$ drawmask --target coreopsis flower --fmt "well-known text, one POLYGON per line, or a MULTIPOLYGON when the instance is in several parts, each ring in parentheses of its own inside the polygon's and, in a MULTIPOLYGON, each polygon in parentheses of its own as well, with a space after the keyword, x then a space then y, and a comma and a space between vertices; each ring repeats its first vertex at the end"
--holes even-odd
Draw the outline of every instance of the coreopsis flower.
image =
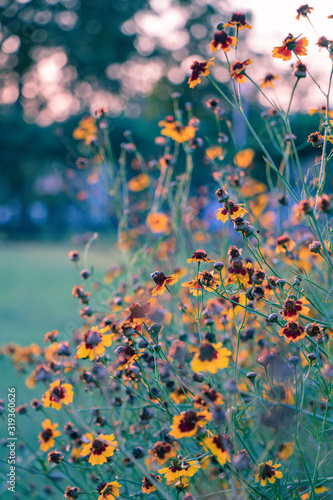
POLYGON ((292 321, 288 322, 286 326, 285 326, 279 330, 279 334, 280 336, 284 336, 287 343, 293 342, 295 343, 306 336, 306 333, 303 326, 301 325, 296 321, 292 321))
POLYGON ((303 297, 299 300, 295 300, 294 298, 288 297, 283 304, 283 308, 281 312, 283 319, 287 321, 288 323, 293 322, 299 317, 299 314, 307 315, 309 313, 310 309, 303 304, 308 303, 306 299, 303 297))
POLYGON ((197 351, 194 357, 191 362, 191 367, 192 371, 197 372, 202 372, 207 371, 214 374, 220 369, 228 367, 229 363, 229 357, 232 354, 230 350, 224 347, 222 347, 222 343, 215 344, 207 342, 203 342, 199 348, 195 348, 197 351))
POLYGON ((48 462, 57 464, 61 463, 63 459, 63 455, 60 451, 54 450, 52 450, 52 451, 48 453, 48 462))
POLYGON ((284 404, 294 404, 294 397, 292 393, 290 388, 289 388, 281 382, 274 386, 268 384, 264 385, 263 393, 263 397, 268 400, 274 402, 280 402, 284 404))
POLYGON ((185 461, 183 462, 174 462, 173 465, 167 468, 159 469, 158 472, 165 475, 164 476, 169 484, 174 482, 178 480, 179 478, 184 477, 191 477, 200 469, 200 464, 196 461, 191 461, 187 462, 185 461))
POLYGON ((190 88, 194 88, 197 84, 201 83, 201 79, 200 76, 208 76, 210 73, 210 66, 214 66, 215 65, 214 60, 216 58, 211 58, 210 60, 206 61, 198 62, 200 61, 195 60, 189 68, 193 71, 192 72, 188 81, 190 88))
POLYGON ((230 50, 231 46, 236 46, 237 44, 237 38, 229 35, 228 34, 225 30, 221 30, 214 33, 212 41, 211 41, 209 46, 211 51, 216 51, 220 49, 220 47, 222 51, 227 52, 230 50))
POLYGON ((146 494, 150 494, 152 492, 156 491, 156 487, 154 485, 150 480, 150 478, 151 478, 156 481, 160 482, 162 481, 161 477, 152 473, 151 473, 149 477, 143 477, 142 483, 142 492, 146 494))
POLYGON ((117 357, 114 364, 117 370, 122 370, 128 368, 141 356, 142 356, 145 349, 144 348, 137 351, 129 344, 124 345, 126 346, 119 346, 116 350, 117 357))
POLYGON ((315 148, 321 147, 324 141, 324 139, 322 135, 318 132, 312 132, 308 137, 308 138, 307 142, 311 143, 313 147, 317 147, 315 148))
POLYGON ((176 283, 178 282, 178 276, 177 274, 173 274, 169 276, 165 276, 164 272, 156 271, 151 274, 152 281, 153 280, 156 285, 154 289, 152 291, 152 296, 154 297, 158 295, 162 295, 165 291, 166 289, 166 285, 171 286, 176 283))
POLYGON ((222 147, 218 145, 216 146, 211 146, 206 149, 205 152, 207 158, 212 161, 216 159, 223 160, 224 157, 222 147))
POLYGON ((204 446, 212 453, 219 463, 222 467, 228 460, 230 463, 230 456, 228 451, 229 447, 229 440, 227 436, 223 434, 219 434, 216 436, 212 435, 203 439, 204 446))
POLYGON ((93 117, 87 116, 81 119, 78 127, 74 130, 73 135, 74 140, 84 140, 85 144, 89 144, 96 139, 97 130, 96 121, 93 117))
POLYGON ((290 252, 294 249, 296 245, 295 242, 287 235, 285 234, 277 238, 275 252, 279 254, 279 253, 283 253, 290 252))
POLYGON ((161 465, 168 461, 169 459, 174 457, 176 456, 176 452, 172 445, 166 442, 157 441, 154 445, 149 451, 149 454, 154 462, 155 460, 157 464, 161 465))
POLYGON ((113 455, 117 445, 114 434, 108 435, 101 434, 96 438, 90 433, 86 433, 83 437, 89 442, 85 444, 83 441, 83 446, 79 456, 85 457, 89 455, 89 459, 88 460, 91 465, 100 465, 107 462, 107 458, 113 455))
POLYGON ((308 215, 312 213, 313 211, 314 203, 312 198, 310 198, 306 200, 301 200, 299 204, 296 207, 295 212, 295 216, 297 219, 301 219, 304 215, 308 215))
POLYGON ((206 425, 209 420, 211 420, 211 416, 209 412, 205 410, 198 412, 193 410, 189 410, 173 417, 173 422, 171 426, 171 431, 168 433, 172 436, 177 439, 181 439, 184 437, 191 437, 195 435, 199 427, 206 425))
POLYGON ((64 497, 70 500, 74 500, 78 499, 80 488, 67 486, 64 495, 64 497))
POLYGON ((309 7, 308 3, 303 5, 301 5, 297 10, 297 14, 296 19, 299 20, 301 16, 303 17, 307 17, 308 14, 311 13, 312 10, 314 10, 313 7, 309 7))
POLYGON ((251 278, 249 275, 249 271, 252 267, 249 262, 245 267, 242 261, 238 259, 234 259, 236 260, 232 260, 228 269, 228 276, 225 281, 225 285, 233 283, 237 285, 239 284, 248 285, 252 284, 251 278))
POLYGON ((165 233, 169 231, 169 219, 167 215, 161 212, 156 212, 152 213, 152 212, 147 215, 146 222, 147 227, 154 233, 157 234, 161 233, 165 233))
POLYGON ((267 73, 265 77, 263 78, 261 82, 260 87, 263 88, 269 87, 274 88, 274 84, 273 82, 278 79, 279 79, 279 76, 271 73, 267 73))
POLYGON ((195 137, 196 128, 191 125, 186 125, 186 126, 175 120, 174 116, 167 116, 165 119, 158 123, 159 127, 162 127, 161 134, 164 136, 169 137, 173 140, 178 143, 182 143, 186 142, 195 137))
POLYGON ((197 262, 204 262, 208 263, 211 262, 215 262, 215 260, 209 259, 208 259, 206 251, 205 251, 201 249, 197 249, 199 250, 196 250, 192 256, 192 257, 187 260, 188 263, 197 262))
POLYGON ((218 210, 216 217, 216 219, 221 221, 223 223, 230 219, 231 220, 237 217, 241 217, 247 213, 247 211, 244 204, 236 204, 231 200, 229 199, 228 201, 224 203, 223 207, 218 210))
POLYGON ((324 213, 331 213, 333 210, 333 195, 331 195, 323 194, 322 196, 318 197, 317 202, 318 209, 322 211, 324 213))
POLYGON ((187 287, 192 295, 196 296, 201 295, 202 291, 205 290, 210 291, 214 291, 217 287, 221 285, 221 279, 219 275, 215 275, 214 272, 204 271, 198 273, 198 280, 196 279, 186 282, 182 283, 181 287, 187 287))
MULTIPOLYGON (((317 113, 318 113, 324 117, 325 119, 326 115, 326 106, 321 106, 317 108, 310 108, 309 111, 309 115, 312 116, 317 113)), ((329 109, 328 112, 328 116, 331 118, 333 118, 333 110, 329 109)))
POLYGON ((128 187, 130 191, 136 192, 140 192, 144 190, 149 186, 150 180, 147 174, 143 173, 132 178, 128 183, 128 187))
POLYGON ((58 428, 58 423, 52 424, 50 420, 51 419, 47 419, 42 422, 42 426, 43 430, 40 434, 39 432, 38 438, 40 442, 40 449, 45 452, 51 448, 54 447, 55 443, 55 438, 60 436, 61 435, 60 431, 56 430, 57 426, 58 428))
POLYGON ((47 391, 42 397, 42 402, 44 407, 49 407, 57 409, 55 410, 60 410, 62 405, 67 405, 73 401, 73 388, 71 384, 63 383, 58 379, 50 384, 50 388, 47 391))
POLYGON ((122 486, 116 481, 114 481, 107 483, 108 482, 104 482, 100 483, 97 487, 97 490, 99 494, 98 500, 114 500, 120 496, 119 490, 122 486))
POLYGON ((307 65, 303 64, 301 61, 297 61, 295 65, 294 63, 294 75, 298 78, 305 78, 307 74, 307 65))
POLYGON ((279 460, 287 460, 293 455, 294 447, 294 443, 292 442, 287 442, 285 443, 281 443, 278 448, 277 456, 279 460))
POLYGON ((105 347, 110 347, 114 336, 113 334, 103 334, 111 329, 108 326, 100 330, 99 331, 98 327, 93 327, 85 333, 82 341, 77 348, 77 352, 74 359, 82 358, 84 359, 88 358, 92 361, 98 356, 102 355, 105 351, 105 347))
POLYGON ((247 66, 253 63, 252 57, 242 62, 238 60, 237 60, 231 65, 230 70, 231 70, 229 74, 236 82, 240 84, 245 82, 247 79, 245 73, 247 66))
POLYGON ((155 299, 150 299, 149 301, 141 305, 138 303, 133 303, 129 308, 129 312, 130 312, 129 316, 125 319, 126 322, 139 324, 143 322, 146 318, 150 311, 151 313, 152 311, 152 307, 155 303, 155 299))
POLYGON ((260 463, 257 471, 255 475, 255 481, 260 483, 264 487, 267 483, 267 481, 272 484, 278 479, 283 477, 283 474, 279 471, 275 470, 281 466, 281 464, 273 464, 272 460, 270 460, 265 463, 260 463))
POLYGON ((243 28, 252 29, 252 26, 247 23, 246 20, 245 14, 241 12, 235 12, 237 13, 233 13, 231 18, 230 21, 224 24, 223 27, 237 27, 239 31, 240 30, 245 29, 243 28))
POLYGON ((282 45, 274 48, 272 52, 273 57, 282 59, 285 61, 291 60, 292 53, 294 53, 298 56, 304 56, 308 54, 306 48, 308 45, 308 41, 305 36, 299 39, 300 34, 298 37, 294 37, 290 32, 287 37, 283 40, 282 45))

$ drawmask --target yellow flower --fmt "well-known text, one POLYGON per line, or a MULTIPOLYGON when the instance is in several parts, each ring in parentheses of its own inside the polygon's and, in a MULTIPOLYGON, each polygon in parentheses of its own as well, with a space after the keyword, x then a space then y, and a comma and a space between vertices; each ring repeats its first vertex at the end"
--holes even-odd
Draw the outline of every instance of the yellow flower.
POLYGON ((240 150, 235 156, 234 159, 235 166, 236 165, 240 168, 244 169, 248 167, 252 164, 255 154, 254 150, 250 149, 240 150))
POLYGON ((85 456, 89 455, 89 460, 88 460, 91 465, 100 465, 107 462, 107 458, 113 455, 116 447, 118 443, 115 439, 114 434, 108 435, 100 434, 96 440, 91 433, 86 433, 84 436, 88 442, 87 444, 84 444, 80 454, 80 456, 85 456))
POLYGON ((97 131, 96 120, 92 117, 88 116, 82 118, 79 123, 79 126, 74 130, 73 134, 73 138, 76 140, 84 140, 86 144, 90 144, 95 137, 96 137, 97 131))
POLYGON ((43 431, 38 435, 38 438, 40 442, 40 449, 45 452, 51 448, 55 446, 55 442, 54 438, 59 436, 61 435, 60 431, 56 430, 54 430, 58 427, 58 423, 52 424, 50 420, 51 419, 47 419, 42 422, 43 431))
POLYGON ((235 204, 232 200, 228 200, 228 201, 224 203, 222 208, 218 210, 216 218, 217 220, 221 220, 223 224, 224 223, 229 219, 231 220, 238 217, 243 217, 247 211, 243 204, 238 204, 240 205, 235 204))
POLYGON ((211 420, 211 416, 209 412, 205 410, 197 412, 192 410, 189 410, 173 417, 173 422, 171 426, 171 430, 169 434, 177 439, 181 439, 184 437, 191 437, 195 435, 200 425, 201 426, 206 425, 209 420, 211 420))
POLYGON ((277 478, 282 478, 283 476, 281 472, 276 470, 276 469, 280 467, 280 464, 276 464, 272 465, 272 461, 270 459, 268 462, 264 463, 260 463, 257 471, 255 475, 255 481, 258 482, 260 481, 261 485, 264 486, 267 484, 267 481, 272 484, 276 481, 277 478))
POLYGON ((105 347, 110 347, 114 336, 113 334, 103 335, 104 331, 109 331, 109 327, 106 327, 98 331, 98 327, 93 327, 84 334, 84 339, 77 348, 77 353, 75 357, 76 359, 80 358, 94 360, 98 356, 102 355, 105 351, 105 347))
POLYGON ((42 400, 44 407, 49 407, 54 408, 57 410, 61 409, 62 404, 67 405, 73 401, 73 388, 71 384, 61 383, 60 379, 58 379, 52 383, 51 382, 50 389, 42 396, 42 400))
POLYGON ((182 143, 186 142, 195 137, 196 128, 191 125, 186 126, 177 121, 172 117, 167 117, 166 119, 161 121, 158 125, 162 127, 161 134, 167 137, 169 137, 173 140, 178 143, 182 143))
POLYGON ((203 271, 198 273, 198 280, 196 279, 186 282, 182 283, 181 287, 188 287, 191 294, 195 296, 201 295, 202 291, 205 290, 210 291, 214 291, 221 283, 221 279, 219 275, 215 275, 214 272, 203 271))
POLYGON ((205 152, 206 156, 209 160, 213 160, 217 158, 221 161, 224 157, 223 151, 221 146, 217 145, 215 146, 211 146, 207 148, 205 152))
POLYGON ((214 344, 204 342, 198 349, 198 351, 195 355, 191 363, 191 369, 195 372, 200 372, 207 371, 214 374, 217 370, 222 369, 228 367, 229 363, 229 356, 231 356, 231 351, 224 347, 222 347, 222 343, 214 344))
POLYGON ((220 434, 219 435, 206 437, 203 441, 206 448, 212 453, 219 463, 223 466, 228 460, 230 463, 230 457, 228 452, 229 442, 227 436, 220 434))
POLYGON ((137 192, 143 191, 145 189, 149 186, 150 178, 149 180, 149 176, 143 173, 132 178, 128 183, 128 187, 130 191, 137 192))
POLYGON ((294 450, 294 443, 292 442, 288 442, 284 443, 281 443, 278 449, 278 451, 277 455, 280 460, 285 460, 289 459, 292 455, 294 450))
POLYGON ((104 482, 100 483, 97 488, 97 490, 99 494, 98 500, 114 500, 119 497, 119 490, 122 486, 116 481, 113 481, 108 483, 104 482))
POLYGON ((215 65, 214 60, 216 58, 211 58, 210 60, 206 61, 198 62, 200 61, 195 60, 189 68, 193 71, 192 72, 188 81, 190 88, 194 88, 197 84, 201 83, 201 79, 200 76, 208 76, 210 73, 210 66, 214 66, 215 65))
POLYGON ((159 469, 158 473, 164 474, 165 479, 170 483, 175 481, 182 477, 191 477, 199 470, 200 466, 196 461, 190 461, 188 462, 184 462, 180 464, 175 463, 168 468, 159 469))

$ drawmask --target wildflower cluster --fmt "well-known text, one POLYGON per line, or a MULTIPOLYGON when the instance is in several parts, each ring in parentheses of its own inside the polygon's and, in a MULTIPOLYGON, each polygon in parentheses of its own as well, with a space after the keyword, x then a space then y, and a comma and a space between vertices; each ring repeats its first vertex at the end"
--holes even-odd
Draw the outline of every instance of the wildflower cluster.
MULTIPOLYGON (((87 182, 105 182, 113 202, 114 216, 118 218, 118 262, 113 262, 102 282, 95 280, 93 268, 88 267, 89 249, 99 235, 93 234, 83 253, 73 249, 68 256, 78 270, 79 284, 75 284, 71 293, 80 306, 81 325, 73 331, 71 341, 55 330, 46 334, 44 347, 9 344, 3 350, 25 376, 28 387, 42 386, 42 398, 31 400, 31 409, 16 408, 26 418, 34 412, 41 428, 36 437, 40 449, 33 452, 22 440, 26 470, 46 476, 51 492, 58 488, 66 498, 87 497, 106 500, 150 494, 155 498, 192 500, 196 498, 267 499, 317 498, 333 489, 328 471, 332 441, 332 392, 333 364, 331 344, 332 332, 332 195, 323 193, 330 181, 332 116, 329 106, 332 71, 324 107, 318 108, 319 132, 309 132, 308 142, 322 150, 306 173, 298 155, 299 148, 291 129, 290 112, 297 83, 311 73, 300 58, 307 55, 307 38, 288 34, 281 45, 272 49, 273 58, 296 61, 292 71, 296 78, 287 111, 265 96, 268 106, 261 115, 272 141, 269 146, 263 144, 244 110, 241 84, 247 81, 259 92, 274 85, 279 76, 269 72, 258 85, 249 73, 256 59, 237 60, 237 48, 245 31, 252 28, 243 12, 235 12, 229 21, 219 24, 207 49, 223 55, 230 77, 230 94, 226 94, 209 73, 217 62, 213 59, 193 62, 188 83, 192 90, 207 76, 218 95, 206 103, 217 126, 216 137, 206 138, 200 120, 194 116, 190 102, 182 112, 179 95, 173 95, 175 113, 161 120, 154 158, 144 159, 128 130, 118 159, 108 133, 109 118, 106 109, 97 110, 96 117, 83 118, 74 133, 82 154, 77 163, 79 177, 88 172, 87 182), (228 109, 241 114, 254 140, 246 149, 239 147, 233 133, 228 109), (194 167, 204 164, 206 179, 196 192, 191 182, 194 167), (249 174, 255 164, 267 165, 267 185, 249 174), (210 224, 205 216, 213 203, 215 213, 210 224)), ((328 63, 332 57, 332 42, 322 36, 317 45, 326 49, 328 63)), ((296 12, 300 23, 311 14, 313 8, 303 4, 296 12)), ((25 486, 25 494, 35 491, 29 482, 25 486)))

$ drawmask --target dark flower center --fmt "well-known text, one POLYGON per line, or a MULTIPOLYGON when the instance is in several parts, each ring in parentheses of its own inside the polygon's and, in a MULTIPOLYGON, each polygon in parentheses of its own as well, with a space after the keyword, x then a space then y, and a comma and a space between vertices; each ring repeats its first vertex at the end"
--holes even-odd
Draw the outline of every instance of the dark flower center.
POLYGON ((155 456, 156 456, 160 459, 164 459, 165 455, 171 451, 171 446, 167 444, 160 444, 156 446, 155 446, 153 450, 154 457, 155 456))
POLYGON ((212 361, 217 358, 218 354, 213 345, 207 343, 203 343, 200 348, 199 359, 202 361, 212 361))
MULTIPOLYGON (((196 412, 192 411, 188 411, 188 413, 187 411, 180 422, 179 427, 179 428, 181 432, 187 432, 192 431, 195 427, 197 423, 198 419, 196 412)), ((180 468, 176 470, 181 470, 180 468)))
POLYGON ((232 14, 231 22, 238 23, 242 25, 246 24, 245 23, 245 14, 240 12, 237 12, 232 14))
POLYGON ((151 274, 151 277, 156 284, 160 286, 165 282, 166 278, 165 274, 162 272, 155 271, 155 272, 151 274))
POLYGON ((53 431, 51 429, 48 429, 44 430, 41 434, 41 436, 44 442, 46 442, 50 440, 50 439, 53 435, 53 431))
POLYGON ((295 309, 295 301, 291 299, 288 299, 285 301, 284 308, 286 311, 291 311, 295 309))
POLYGON ((273 477, 275 475, 275 471, 270 465, 266 464, 263 467, 261 472, 260 475, 262 479, 265 479, 273 477))
POLYGON ((54 388, 51 393, 50 398, 53 401, 58 401, 64 398, 65 397, 65 393, 64 389, 60 386, 54 388))
POLYGON ((214 33, 214 41, 218 44, 223 44, 227 41, 228 37, 228 35, 226 31, 222 30, 223 31, 218 31, 214 33))

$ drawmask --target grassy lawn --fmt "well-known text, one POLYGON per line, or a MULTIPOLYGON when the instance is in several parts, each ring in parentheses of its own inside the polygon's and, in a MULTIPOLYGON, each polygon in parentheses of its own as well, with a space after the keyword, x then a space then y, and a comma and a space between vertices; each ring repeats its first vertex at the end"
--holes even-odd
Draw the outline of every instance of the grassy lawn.
MULTIPOLYGON (((73 285, 82 283, 77 270, 66 254, 74 247, 68 241, 68 244, 22 243, 8 243, 0 245, 0 266, 1 270, 0 289, 0 313, 1 323, 0 346, 9 342, 25 345, 35 342, 41 345, 46 332, 53 329, 58 329, 62 339, 69 337, 73 328, 82 324, 78 311, 79 307, 78 302, 72 297, 71 292, 73 285)), ((33 391, 26 388, 23 377, 16 372, 8 358, 2 356, 0 360, 1 373, 6 376, 0 377, 0 399, 7 400, 7 387, 15 387, 17 396, 16 403, 19 405, 41 395, 45 388, 38 385, 33 391)), ((103 273, 119 258, 112 242, 107 242, 99 240, 90 249, 88 262, 89 266, 93 265, 96 279, 102 279, 103 273)), ((24 416, 18 416, 18 426, 25 434, 28 442, 33 443, 39 431, 38 425, 29 418, 24 416)), ((0 457, 6 460, 6 448, 0 447, 0 457)), ((5 437, 7 433, 0 419, 0 434, 5 437)), ((34 417, 33 409, 29 409, 29 414, 34 417)), ((84 248, 79 246, 78 250, 83 253, 84 248)))

